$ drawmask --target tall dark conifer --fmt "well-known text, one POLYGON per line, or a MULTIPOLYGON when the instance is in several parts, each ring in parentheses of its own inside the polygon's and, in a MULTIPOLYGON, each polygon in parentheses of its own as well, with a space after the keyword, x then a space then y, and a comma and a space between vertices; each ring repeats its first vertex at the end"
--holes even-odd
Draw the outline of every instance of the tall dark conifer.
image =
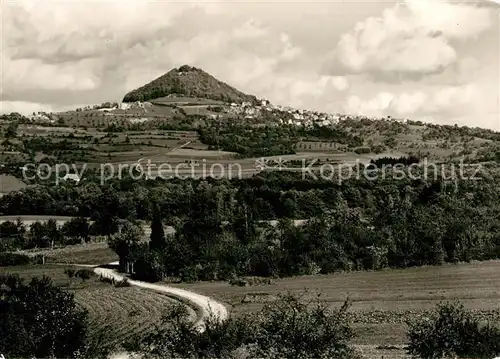
POLYGON ((166 241, 160 209, 156 203, 153 208, 153 212, 151 225, 150 246, 150 250, 160 250, 164 249, 166 245, 166 241))

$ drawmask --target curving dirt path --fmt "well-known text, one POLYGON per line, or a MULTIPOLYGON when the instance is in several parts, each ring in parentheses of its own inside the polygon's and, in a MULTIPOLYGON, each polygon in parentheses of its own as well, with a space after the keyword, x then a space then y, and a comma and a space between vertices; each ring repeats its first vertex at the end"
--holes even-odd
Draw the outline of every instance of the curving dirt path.
MULTIPOLYGON (((196 329, 201 332, 205 330, 205 322, 212 316, 215 320, 223 321, 227 319, 229 315, 225 306, 221 303, 209 297, 185 290, 168 286, 163 284, 157 284, 127 279, 131 285, 165 294, 189 305, 195 309, 198 314, 198 318, 195 324, 196 329)), ((124 275, 112 269, 93 266, 96 274, 101 276, 120 281, 126 278, 124 275)), ((114 262, 109 265, 115 265, 118 263, 114 262)))
MULTIPOLYGON (((223 321, 227 319, 229 315, 228 311, 223 304, 209 297, 185 290, 176 288, 161 284, 156 284, 133 280, 127 278, 130 284, 137 287, 159 292, 187 304, 197 312, 198 318, 194 324, 196 329, 202 333, 205 329, 206 320, 212 316, 219 321, 223 321)), ((113 269, 104 268, 94 265, 81 265, 85 267, 92 267, 97 275, 119 281, 127 277, 113 269)), ((108 359, 143 359, 142 356, 135 353, 119 352, 111 355, 108 359)), ((119 262, 113 262, 108 265, 117 265, 119 262)))

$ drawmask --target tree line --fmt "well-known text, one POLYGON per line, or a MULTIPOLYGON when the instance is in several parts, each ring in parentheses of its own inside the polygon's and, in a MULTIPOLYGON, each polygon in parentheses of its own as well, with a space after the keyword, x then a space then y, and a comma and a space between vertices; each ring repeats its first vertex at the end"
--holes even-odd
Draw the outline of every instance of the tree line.
POLYGON ((88 241, 91 235, 100 235, 99 224, 90 224, 86 218, 76 217, 66 222, 60 227, 54 219, 50 219, 45 222, 37 221, 32 223, 28 228, 19 217, 16 221, 5 221, 0 224, 0 251, 10 251, 22 249, 43 248, 54 246, 79 244, 83 241, 88 241))
POLYGON ((152 218, 152 203, 157 202, 166 221, 171 221, 177 217, 182 219, 188 217, 200 194, 211 193, 213 208, 222 220, 229 220, 244 207, 255 219, 262 220, 285 218, 303 219, 317 216, 345 201, 349 208, 358 208, 370 216, 374 213, 387 210, 386 203, 393 205, 403 201, 417 204, 426 203, 432 196, 439 196, 445 200, 459 199, 468 194, 474 198, 470 205, 497 207, 497 201, 487 194, 497 193, 499 189, 493 177, 484 176, 480 181, 458 179, 454 183, 442 178, 414 179, 407 176, 401 179, 392 179, 389 172, 386 177, 345 179, 341 184, 334 180, 305 176, 289 172, 265 172, 251 178, 241 179, 201 179, 143 180, 130 178, 126 172, 121 179, 111 179, 101 186, 99 175, 87 169, 85 179, 77 186, 65 183, 56 184, 49 180, 45 184, 32 186, 6 194, 0 198, 0 214, 5 215, 50 215, 84 217, 96 220, 103 216, 147 220, 152 218))
POLYGON ((107 224, 108 235, 123 264, 133 262, 135 273, 140 279, 153 281, 172 276, 184 280, 200 280, 229 279, 241 276, 286 276, 354 270, 376 270, 384 268, 396 268, 498 258, 500 251, 500 223, 497 213, 500 204, 499 187, 495 178, 484 178, 480 181, 465 180, 452 184, 440 180, 422 181, 382 179, 377 181, 355 180, 338 185, 325 181, 304 181, 291 174, 274 174, 243 180, 171 182, 170 186, 158 188, 152 182, 149 191, 141 186, 142 202, 132 194, 131 207, 120 205, 120 195, 108 189, 98 197, 107 204, 97 217, 107 224), (118 218, 134 218, 139 208, 144 217, 152 221, 152 238, 149 244, 139 243, 141 233, 130 220, 119 221, 118 218), (165 224, 173 226, 176 231, 174 235, 165 235, 162 229, 165 224), (303 225, 295 226, 291 219, 307 219, 303 225), (278 224, 273 226, 268 223, 269 219, 278 219, 278 224), (176 190, 183 192, 173 197, 176 190), (135 205, 136 212, 129 211, 135 205))
POLYGON ((134 262, 134 276, 140 280, 157 281, 167 277, 187 281, 210 280, 230 280, 237 277, 251 276, 268 277, 283 277, 299 275, 326 274, 340 271, 373 270, 462 262, 498 258, 500 253, 499 224, 494 210, 486 212, 484 208, 467 208, 464 201, 453 199, 442 207, 438 204, 441 199, 431 199, 432 204, 403 202, 395 204, 369 218, 360 209, 348 207, 343 203, 296 227, 290 219, 281 218, 275 226, 257 220, 243 208, 229 221, 222 222, 210 204, 211 198, 204 197, 195 203, 187 220, 177 222, 175 235, 165 235, 162 229, 161 214, 154 215, 152 226, 150 245, 139 243, 140 234, 128 227, 112 236, 113 247, 119 256, 123 267, 127 263, 134 262))
MULTIPOLYGON (((144 265, 144 272, 155 273, 152 277, 181 277, 187 280, 226 278, 245 275, 268 276, 284 276, 314 273, 329 273, 341 270, 374 270, 389 267, 404 267, 498 258, 500 251, 500 223, 497 213, 500 206, 500 189, 495 176, 485 176, 478 181, 465 180, 449 183, 441 179, 422 180, 381 178, 376 180, 360 179, 347 180, 342 185, 326 180, 305 180, 291 173, 272 173, 248 179, 226 180, 113 181, 102 187, 92 182, 79 186, 36 186, 3 196, 0 200, 0 208, 4 214, 72 215, 90 218, 99 234, 119 239, 122 232, 127 232, 126 246, 120 244, 121 257, 136 262, 136 272, 144 265), (132 230, 122 231, 122 222, 133 224, 136 219, 153 220, 156 229, 169 224, 176 229, 175 236, 166 236, 162 245, 151 248, 143 244, 136 244, 141 235, 132 230), (290 219, 304 219, 309 221, 301 226, 293 226, 290 219), (271 226, 262 221, 279 220, 278 226, 271 226), (156 269, 149 268, 147 262, 156 269)), ((36 231, 32 231, 40 245, 45 245, 44 239, 58 236, 36 231)))
POLYGON ((392 165, 409 166, 413 164, 417 164, 421 161, 418 157, 414 156, 410 156, 406 157, 401 157, 397 158, 391 157, 383 157, 376 159, 372 159, 369 163, 377 167, 382 167, 385 165, 392 165))

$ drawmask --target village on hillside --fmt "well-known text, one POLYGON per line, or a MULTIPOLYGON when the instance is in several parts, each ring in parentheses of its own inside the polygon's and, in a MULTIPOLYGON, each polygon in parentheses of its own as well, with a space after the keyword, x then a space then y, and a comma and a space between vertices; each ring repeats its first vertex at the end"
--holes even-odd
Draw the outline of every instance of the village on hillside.
MULTIPOLYGON (((344 120, 386 120, 401 123, 407 123, 409 119, 392 118, 391 116, 379 117, 370 117, 362 115, 353 115, 337 113, 329 113, 308 109, 299 109, 288 106, 276 105, 267 100, 260 100, 258 104, 253 104, 249 102, 222 104, 216 104, 220 112, 207 114, 205 110, 213 108, 213 105, 202 105, 187 103, 184 101, 175 102, 175 97, 171 97, 172 101, 170 103, 170 107, 195 108, 199 110, 195 114, 203 115, 205 113, 205 118, 215 120, 223 116, 235 117, 251 121, 261 118, 265 112, 275 115, 278 119, 277 124, 309 127, 314 126, 332 126, 344 120)), ((119 116, 123 114, 119 112, 130 110, 136 110, 134 115, 125 114, 128 120, 132 123, 136 123, 145 122, 151 119, 160 117, 157 115, 150 115, 150 108, 156 105, 155 102, 143 102, 138 101, 130 103, 124 102, 104 103, 100 105, 90 106, 76 109, 75 112, 101 112, 105 116, 119 116)), ((56 123, 56 114, 43 112, 37 112, 27 117, 35 123, 56 123)), ((166 120, 169 116, 164 116, 166 120)))

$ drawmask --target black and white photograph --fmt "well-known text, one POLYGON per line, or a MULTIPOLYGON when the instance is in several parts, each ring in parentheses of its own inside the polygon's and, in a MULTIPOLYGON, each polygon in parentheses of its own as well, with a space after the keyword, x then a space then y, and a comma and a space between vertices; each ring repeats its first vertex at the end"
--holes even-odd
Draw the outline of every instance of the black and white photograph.
POLYGON ((0 0, 0 359, 500 359, 500 1, 494 0, 199 0, 0 0))

